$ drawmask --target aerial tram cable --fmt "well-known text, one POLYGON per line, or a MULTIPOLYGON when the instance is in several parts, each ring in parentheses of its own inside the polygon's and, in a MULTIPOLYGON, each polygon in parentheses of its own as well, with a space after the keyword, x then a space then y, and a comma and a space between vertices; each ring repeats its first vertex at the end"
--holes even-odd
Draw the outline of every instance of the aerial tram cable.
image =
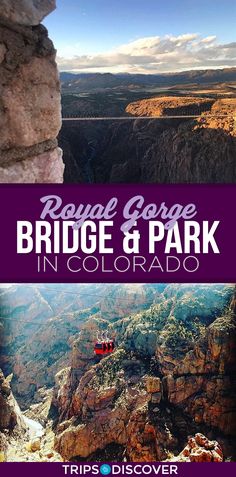
MULTIPOLYGON (((114 339, 110 339, 108 336, 108 330, 101 332, 97 331, 97 339, 94 345, 94 355, 110 355, 114 351, 115 347, 115 343, 114 339)), ((59 289, 54 289, 50 288, 43 288, 44 290, 53 292, 60 292, 64 294, 71 294, 77 296, 89 296, 96 297, 108 300, 114 298, 104 295, 100 295, 85 293, 80 293, 67 291, 59 289)), ((7 322, 11 323, 13 320, 17 323, 23 323, 27 324, 32 325, 44 326, 50 324, 47 322, 39 322, 35 320, 28 320, 16 319, 12 320, 12 318, 3 317, 0 321, 3 325, 7 322)), ((126 299, 119 298, 119 301, 122 302, 130 301, 128 298, 126 299)), ((102 316, 101 308, 98 313, 102 316)))
MULTIPOLYGON (((53 291, 57 293, 70 294, 75 295, 79 297, 84 296, 101 298, 103 299, 110 300, 114 298, 111 296, 102 295, 94 293, 95 294, 89 293, 81 293, 63 290, 49 287, 50 288, 43 288, 43 290, 48 292, 53 291)), ((118 297, 120 303, 121 302, 130 302, 130 298, 122 298, 118 297)), ((34 285, 28 285, 26 286, 30 286, 34 289, 34 285)), ((135 292, 133 295, 135 296, 135 292)))

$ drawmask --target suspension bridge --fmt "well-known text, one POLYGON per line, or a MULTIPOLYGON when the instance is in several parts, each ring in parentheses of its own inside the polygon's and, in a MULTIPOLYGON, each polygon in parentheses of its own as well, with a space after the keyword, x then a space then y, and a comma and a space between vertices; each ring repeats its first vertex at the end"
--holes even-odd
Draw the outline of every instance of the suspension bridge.
MULTIPOLYGON (((184 114, 186 115, 174 115, 152 116, 130 116, 114 117, 116 116, 110 117, 94 117, 96 116, 91 117, 67 116, 63 116, 62 121, 66 122, 71 121, 125 121, 148 120, 160 120, 183 119, 197 119, 204 116, 201 114, 188 115, 184 114)), ((207 118, 217 118, 221 119, 228 116, 225 114, 220 115, 218 114, 209 114, 208 113, 207 118)))

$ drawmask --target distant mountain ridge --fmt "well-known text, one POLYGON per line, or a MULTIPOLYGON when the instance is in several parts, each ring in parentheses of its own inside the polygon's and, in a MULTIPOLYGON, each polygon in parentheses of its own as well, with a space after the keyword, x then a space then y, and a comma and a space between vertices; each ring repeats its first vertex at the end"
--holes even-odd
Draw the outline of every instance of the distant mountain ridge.
POLYGON ((198 83, 198 84, 236 81, 236 68, 227 68, 223 69, 192 70, 177 73, 151 74, 133 74, 125 73, 121 74, 101 73, 82 73, 60 72, 60 78, 63 86, 69 83, 76 83, 82 87, 85 85, 87 89, 92 89, 102 87, 125 87, 146 85, 147 86, 163 86, 161 85, 170 86, 178 84, 198 83))

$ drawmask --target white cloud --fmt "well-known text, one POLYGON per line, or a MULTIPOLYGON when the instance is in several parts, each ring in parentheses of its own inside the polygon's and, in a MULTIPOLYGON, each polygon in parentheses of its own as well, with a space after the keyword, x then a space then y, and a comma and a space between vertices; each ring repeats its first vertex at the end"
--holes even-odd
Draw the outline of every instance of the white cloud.
POLYGON ((72 58, 77 56, 79 51, 80 53, 81 51, 81 47, 80 43, 68 44, 64 43, 59 46, 58 51, 60 51, 60 54, 62 58, 72 58))
POLYGON ((103 72, 107 71, 115 73, 119 72, 142 73, 156 73, 176 71, 193 69, 227 67, 235 66, 236 62, 236 42, 225 44, 219 44, 215 36, 202 37, 195 33, 189 33, 178 36, 168 35, 164 37, 155 36, 143 38, 121 45, 117 48, 100 54, 82 55, 74 55, 74 49, 71 57, 58 54, 58 63, 61 71, 103 72))

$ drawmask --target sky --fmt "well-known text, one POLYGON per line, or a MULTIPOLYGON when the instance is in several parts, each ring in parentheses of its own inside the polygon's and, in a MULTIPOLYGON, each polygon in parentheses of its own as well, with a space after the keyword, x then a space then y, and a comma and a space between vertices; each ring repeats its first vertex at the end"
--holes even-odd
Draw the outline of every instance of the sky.
POLYGON ((79 72, 101 72, 156 73, 197 69, 231 67, 236 66, 236 42, 235 35, 236 13, 236 0, 57 0, 57 9, 43 21, 46 26, 58 52, 58 62, 60 70, 79 72))

